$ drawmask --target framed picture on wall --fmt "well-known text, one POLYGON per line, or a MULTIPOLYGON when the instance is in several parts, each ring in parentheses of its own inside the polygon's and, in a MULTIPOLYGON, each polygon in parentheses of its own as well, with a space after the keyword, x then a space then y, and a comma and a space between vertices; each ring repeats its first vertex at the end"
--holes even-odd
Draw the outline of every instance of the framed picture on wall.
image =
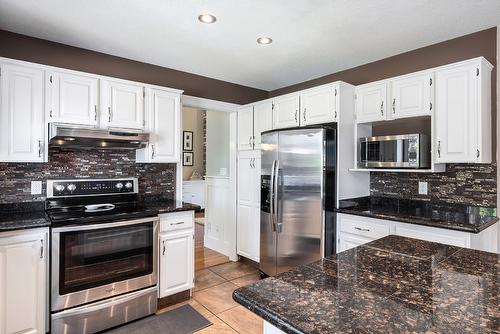
POLYGON ((183 150, 188 151, 192 151, 193 149, 193 132, 191 131, 183 131, 183 150))
POLYGON ((183 166, 193 166, 194 154, 193 152, 183 152, 183 166))

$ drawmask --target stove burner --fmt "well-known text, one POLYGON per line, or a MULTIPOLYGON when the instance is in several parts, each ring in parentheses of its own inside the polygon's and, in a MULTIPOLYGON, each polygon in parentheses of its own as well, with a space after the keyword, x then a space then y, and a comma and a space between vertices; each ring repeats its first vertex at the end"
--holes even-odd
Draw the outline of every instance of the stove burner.
POLYGON ((86 205, 85 208, 85 212, 100 212, 107 211, 115 209, 115 205, 113 204, 105 203, 107 204, 100 204, 86 205))

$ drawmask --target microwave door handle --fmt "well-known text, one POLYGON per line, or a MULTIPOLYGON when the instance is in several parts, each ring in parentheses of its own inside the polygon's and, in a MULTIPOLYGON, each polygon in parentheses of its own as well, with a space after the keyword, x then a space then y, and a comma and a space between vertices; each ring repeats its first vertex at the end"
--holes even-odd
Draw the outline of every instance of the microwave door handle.
POLYGON ((270 187, 269 191, 270 207, 270 223, 272 227, 272 230, 275 231, 274 224, 274 195, 275 197, 274 190, 274 177, 276 162, 276 160, 273 160, 271 171, 270 187))

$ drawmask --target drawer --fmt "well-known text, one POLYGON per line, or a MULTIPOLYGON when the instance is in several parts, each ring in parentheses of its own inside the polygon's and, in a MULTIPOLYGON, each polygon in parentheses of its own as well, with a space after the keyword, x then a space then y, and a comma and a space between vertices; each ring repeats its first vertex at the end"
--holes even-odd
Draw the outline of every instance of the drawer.
POLYGON ((160 232, 174 231, 179 230, 186 229, 194 227, 194 211, 186 211, 184 212, 178 212, 163 214, 159 214, 160 220, 160 232))
POLYGON ((343 232, 368 238, 375 239, 381 238, 390 234, 391 228, 391 224, 388 222, 371 218, 357 216, 347 215, 341 214, 339 219, 340 225, 340 231, 343 232))

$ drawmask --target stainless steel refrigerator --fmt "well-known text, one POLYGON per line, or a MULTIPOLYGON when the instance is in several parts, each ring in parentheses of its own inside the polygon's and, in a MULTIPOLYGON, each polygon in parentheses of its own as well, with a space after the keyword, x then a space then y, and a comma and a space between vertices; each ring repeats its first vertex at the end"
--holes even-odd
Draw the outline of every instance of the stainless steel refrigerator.
POLYGON ((262 134, 261 204, 260 239, 260 274, 271 276, 285 271, 295 266, 312 262, 335 252, 334 213, 336 190, 336 127, 332 126, 269 131, 262 134))

